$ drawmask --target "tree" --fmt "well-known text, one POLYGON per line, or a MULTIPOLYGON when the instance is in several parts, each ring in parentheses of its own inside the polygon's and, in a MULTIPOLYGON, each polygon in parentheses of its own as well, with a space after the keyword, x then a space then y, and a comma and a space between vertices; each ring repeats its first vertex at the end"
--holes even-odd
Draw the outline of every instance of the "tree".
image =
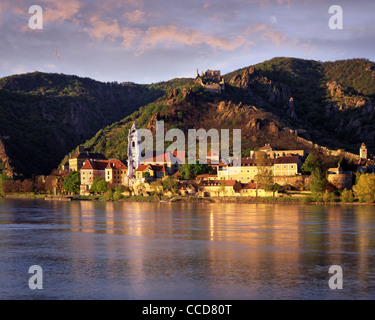
POLYGON ((274 184, 272 170, 270 168, 272 165, 271 161, 268 158, 266 153, 261 151, 256 151, 255 154, 255 162, 257 166, 258 172, 256 176, 255 175, 255 180, 257 184, 257 190, 261 185, 267 191, 272 191, 272 188, 274 184))
POLYGON ((80 192, 80 185, 81 181, 80 174, 79 172, 70 172, 65 178, 64 180, 63 189, 68 192, 70 193, 77 194, 80 192))
POLYGON ((90 192, 94 193, 103 194, 107 192, 108 188, 107 181, 106 183, 105 179, 100 177, 101 178, 96 178, 93 182, 93 183, 90 189, 90 192))
POLYGON ((177 180, 178 179, 176 179, 172 177, 168 177, 164 179, 162 183, 164 190, 167 190, 172 192, 175 193, 177 192, 179 184, 177 180))
POLYGON ((316 154, 310 153, 307 157, 301 169, 302 169, 303 174, 312 174, 316 168, 320 168, 321 170, 321 164, 316 154))
POLYGON ((25 193, 29 193, 34 191, 34 182, 31 180, 26 180, 28 179, 24 180, 21 184, 21 187, 20 192, 25 193))
POLYGON ((311 178, 310 187, 310 191, 315 194, 320 194, 323 192, 326 181, 326 179, 323 174, 321 169, 318 167, 316 167, 312 173, 311 178))
POLYGON ((214 169, 209 165, 203 164, 199 164, 199 162, 195 163, 197 164, 185 164, 181 165, 180 170, 181 177, 186 180, 196 179, 194 178, 198 176, 198 175, 205 174, 214 174, 216 173, 214 169))
POLYGON ((361 202, 366 202, 371 203, 375 202, 375 174, 371 173, 373 174, 361 174, 356 185, 353 188, 355 196, 358 197, 361 202))
POLYGON ((10 178, 6 175, 2 173, 0 175, 0 196, 3 192, 6 193, 5 189, 4 191, 3 183, 6 181, 10 181, 12 179, 10 178))
POLYGON ((189 180, 194 178, 193 167, 193 165, 189 164, 186 163, 186 164, 181 165, 180 170, 181 177, 185 180, 189 180))
POLYGON ((341 195, 341 201, 345 203, 350 203, 354 202, 354 196, 352 190, 350 190, 344 189, 341 195))

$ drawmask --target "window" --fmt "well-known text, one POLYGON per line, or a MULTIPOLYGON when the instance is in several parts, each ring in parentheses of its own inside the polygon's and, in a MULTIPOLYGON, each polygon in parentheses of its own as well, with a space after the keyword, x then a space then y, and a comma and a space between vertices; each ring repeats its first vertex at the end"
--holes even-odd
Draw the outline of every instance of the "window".
POLYGON ((284 165, 284 169, 288 168, 286 167, 288 166, 284 165))
POLYGON ((295 168, 293 167, 295 166, 291 165, 291 169, 295 168))

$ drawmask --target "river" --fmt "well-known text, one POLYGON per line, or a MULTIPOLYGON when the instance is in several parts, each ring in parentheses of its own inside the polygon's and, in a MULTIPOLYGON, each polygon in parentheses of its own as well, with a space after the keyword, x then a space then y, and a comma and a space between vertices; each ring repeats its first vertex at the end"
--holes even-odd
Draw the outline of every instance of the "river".
POLYGON ((257 299, 375 299, 375 206, 324 206, 302 205, 169 203, 92 202, 88 201, 52 202, 41 200, 24 200, 0 199, 0 299, 123 299, 180 300, 221 299, 234 300, 257 299), (29 266, 40 265, 43 273, 43 290, 33 290, 29 289, 29 266), (331 290, 328 284, 330 277, 329 269, 334 264, 343 269, 343 290, 331 290))

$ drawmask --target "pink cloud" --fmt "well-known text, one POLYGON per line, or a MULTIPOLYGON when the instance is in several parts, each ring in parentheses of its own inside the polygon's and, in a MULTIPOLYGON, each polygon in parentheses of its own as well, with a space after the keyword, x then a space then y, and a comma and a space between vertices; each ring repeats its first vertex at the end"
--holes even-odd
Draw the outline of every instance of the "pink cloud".
POLYGON ((153 26, 146 31, 141 42, 141 48, 146 49, 155 46, 160 43, 175 43, 190 46, 195 46, 205 44, 216 49, 229 50, 234 50, 242 46, 248 42, 247 39, 242 36, 237 36, 234 40, 229 40, 224 38, 207 35, 200 31, 190 29, 186 31, 175 26, 153 26))
POLYGON ((41 6, 44 11, 43 18, 44 22, 56 21, 61 22, 71 19, 79 12, 83 4, 78 0, 66 0, 62 1, 54 0, 43 0, 41 6))
POLYGON ((135 10, 130 12, 125 13, 124 15, 125 19, 134 24, 138 23, 142 23, 145 22, 146 18, 146 14, 145 12, 138 9, 135 10))
POLYGON ((99 41, 101 41, 107 38, 111 40, 113 40, 118 37, 122 36, 122 31, 116 19, 113 19, 108 22, 105 22, 101 20, 96 16, 89 18, 89 21, 92 27, 84 29, 89 33, 90 37, 91 37, 99 41))
POLYGON ((246 35, 250 35, 261 31, 268 30, 271 28, 271 27, 265 24, 256 24, 258 25, 249 26, 245 28, 244 33, 246 35))
POLYGON ((261 38, 263 39, 261 40, 269 41, 273 42, 277 47, 279 47, 283 44, 286 44, 288 40, 287 41, 287 37, 284 33, 273 31, 269 31, 267 32, 262 34, 261 38))

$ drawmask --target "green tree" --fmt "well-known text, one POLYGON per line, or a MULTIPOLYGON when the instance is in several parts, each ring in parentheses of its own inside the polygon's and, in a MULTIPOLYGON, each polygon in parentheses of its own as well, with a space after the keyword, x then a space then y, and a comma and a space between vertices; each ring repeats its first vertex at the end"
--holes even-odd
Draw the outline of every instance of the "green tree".
POLYGON ((108 190, 108 185, 104 178, 99 177, 94 180, 92 185, 90 189, 90 192, 94 193, 103 194, 107 192, 108 190))
POLYGON ((327 190, 325 190, 323 194, 322 198, 324 202, 331 202, 332 200, 332 194, 327 190))
POLYGON ((307 157, 301 169, 302 169, 303 174, 312 174, 316 168, 321 168, 321 164, 316 154, 310 153, 307 157))
POLYGON ((256 151, 255 154, 255 161, 257 166, 258 172, 256 176, 255 175, 255 180, 257 184, 257 188, 262 187, 267 191, 272 191, 272 190, 274 183, 272 171, 272 169, 270 169, 272 165, 270 158, 269 160, 266 153, 261 151, 256 151))
POLYGON ((193 165, 187 163, 180 166, 180 171, 181 177, 185 180, 189 180, 194 178, 193 167, 193 165))
POLYGON ((203 164, 199 164, 198 162, 195 164, 185 164, 181 165, 180 169, 180 173, 183 179, 188 180, 195 179, 198 175, 205 174, 214 174, 216 173, 214 169, 209 165, 203 164))
POLYGON ((5 192, 3 188, 3 185, 4 181, 8 181, 12 179, 10 178, 6 175, 2 173, 0 175, 0 196, 3 196, 5 192))
POLYGON ((80 184, 81 182, 80 177, 80 173, 78 172, 70 172, 65 178, 63 187, 65 191, 70 192, 68 193, 78 194, 80 191, 80 184))
POLYGON ((354 202, 354 198, 353 191, 351 190, 344 189, 341 195, 341 201, 345 203, 350 203, 354 202))
POLYGON ((172 177, 168 177, 164 179, 162 183, 164 190, 166 190, 170 191, 174 193, 176 193, 178 190, 179 183, 178 183, 177 179, 176 179, 172 177))
POLYGON ((320 194, 323 192, 325 183, 326 183, 326 179, 323 174, 321 169, 318 167, 316 167, 312 173, 311 178, 310 187, 310 191, 314 194, 320 194))
POLYGON ((372 203, 375 202, 375 174, 371 173, 373 174, 361 174, 357 183, 353 188, 355 196, 362 202, 372 203))

